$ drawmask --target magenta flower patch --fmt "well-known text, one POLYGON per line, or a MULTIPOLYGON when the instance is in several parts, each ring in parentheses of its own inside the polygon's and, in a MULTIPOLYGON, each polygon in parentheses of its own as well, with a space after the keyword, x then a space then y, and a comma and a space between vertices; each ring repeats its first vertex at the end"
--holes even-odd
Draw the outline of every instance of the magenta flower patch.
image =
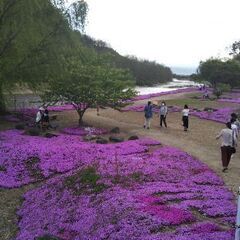
POLYGON ((162 92, 149 94, 141 95, 137 96, 131 100, 136 101, 143 100, 155 97, 159 97, 160 96, 176 94, 181 93, 186 93, 199 91, 197 90, 199 89, 192 87, 188 88, 184 88, 170 91, 166 92, 162 92))
POLYGON ((23 135, 21 131, 10 131, 0 132, 1 141, 0 146, 0 182, 3 187, 14 187, 51 177, 44 185, 27 192, 24 196, 24 201, 18 213, 20 217, 17 240, 32 240, 45 235, 52 235, 64 240, 127 239, 213 239, 232 239, 233 235, 232 225, 236 212, 233 194, 225 187, 222 179, 218 176, 204 164, 185 152, 173 147, 162 147, 158 141, 147 139, 143 139, 115 144, 100 145, 85 142, 78 136, 61 135, 50 139, 23 135), (59 175, 54 177, 54 173, 62 173, 59 175), (86 169, 96 169, 90 171, 86 169))
MULTIPOLYGON (((82 168, 93 163, 102 161, 100 167, 105 171, 114 169, 116 164, 115 155, 120 156, 126 161, 133 164, 130 160, 131 156, 132 155, 136 154, 136 162, 138 158, 137 154, 140 154, 148 151, 149 146, 159 144, 159 142, 151 139, 143 139, 135 141, 129 141, 118 144, 109 144, 105 146, 91 143, 83 142, 80 136, 61 135, 51 139, 40 137, 33 137, 26 135, 22 135, 23 131, 12 130, 0 132, 0 136, 1 140, 0 145, 0 167, 5 170, 0 172, 0 186, 9 188, 13 187, 17 187, 40 180, 39 177, 46 178, 56 173, 63 173, 76 168, 82 168), (115 165, 109 165, 112 161, 115 165)), ((125 170, 125 165, 121 167, 125 170)), ((119 169, 121 164, 119 162, 119 169)))
POLYGON ((218 109, 215 111, 206 111, 196 112, 198 111, 191 112, 191 115, 201 118, 201 119, 205 119, 214 121, 224 123, 228 122, 230 120, 231 114, 232 113, 236 111, 236 108, 228 107, 224 108, 218 109))
POLYGON ((96 128, 92 127, 75 127, 71 128, 65 128, 61 131, 64 133, 72 135, 86 136, 87 135, 97 135, 106 134, 107 132, 107 130, 103 129, 96 128))

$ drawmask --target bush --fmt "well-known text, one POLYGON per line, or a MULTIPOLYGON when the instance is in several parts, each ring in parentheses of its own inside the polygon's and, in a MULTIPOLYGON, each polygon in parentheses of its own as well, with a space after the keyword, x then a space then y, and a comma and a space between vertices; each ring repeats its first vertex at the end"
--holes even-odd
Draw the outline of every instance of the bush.
POLYGON ((24 130, 25 128, 25 124, 21 123, 16 125, 15 124, 15 128, 18 130, 24 130))
POLYGON ((230 92, 231 90, 231 88, 229 84, 225 84, 222 83, 218 84, 218 86, 213 90, 213 94, 218 98, 225 92, 230 92))
POLYGON ((32 128, 28 129, 26 132, 25 130, 25 134, 32 136, 39 136, 40 134, 40 129, 36 128, 32 128))

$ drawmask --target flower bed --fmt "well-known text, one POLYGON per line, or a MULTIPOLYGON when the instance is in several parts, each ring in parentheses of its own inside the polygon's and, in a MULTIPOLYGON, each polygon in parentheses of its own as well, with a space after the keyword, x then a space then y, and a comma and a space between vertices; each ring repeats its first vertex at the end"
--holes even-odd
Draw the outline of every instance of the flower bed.
POLYGON ((223 95, 222 97, 221 95, 221 99, 217 100, 220 102, 235 103, 240 103, 240 94, 239 90, 236 89, 232 91, 223 95))
POLYGON ((184 88, 170 91, 166 92, 153 93, 151 94, 139 95, 133 98, 132 101, 136 101, 148 99, 155 97, 160 97, 160 96, 176 94, 181 93, 189 93, 198 91, 198 89, 193 87, 189 88, 184 88))
POLYGON ((240 103, 240 98, 223 98, 225 99, 220 99, 217 101, 222 102, 236 103, 240 103))
POLYGON ((83 142, 80 136, 62 135, 54 138, 30 137, 17 130, 0 131, 0 186, 5 187, 15 187, 52 177, 41 186, 27 192, 24 196, 24 201, 18 213, 19 217, 19 232, 15 240, 33 240, 45 235, 51 235, 63 240, 128 239, 139 239, 150 240, 173 239, 177 240, 198 239, 214 240, 216 239, 229 240, 233 238, 232 226, 236 213, 236 206, 233 202, 234 196, 224 185, 223 180, 204 164, 188 154, 176 148, 166 146, 162 147, 159 142, 151 139, 142 139, 115 144, 101 145, 83 142), (54 176, 55 173, 62 173, 58 176, 54 176))
MULTIPOLYGON (((190 239, 198 240, 233 239, 232 220, 236 213, 236 207, 233 201, 233 194, 225 187, 221 179, 205 165, 189 155, 175 148, 169 147, 161 147, 150 153, 136 149, 125 153, 126 145, 119 144, 117 155, 110 149, 102 150, 105 158, 100 158, 86 168, 51 179, 44 185, 28 192, 24 196, 25 200, 18 214, 20 218, 17 240, 34 240, 37 236, 52 235, 64 240, 72 239, 76 240, 115 239, 142 239, 146 240, 165 239, 185 240, 190 239)), ((135 148, 136 144, 131 146, 135 148)))
POLYGON ((75 110, 74 106, 71 104, 67 104, 63 105, 49 106, 48 109, 50 111, 66 111, 75 110))
POLYGON ((114 156, 115 152, 121 155, 130 155, 134 153, 139 153, 147 151, 150 145, 159 144, 157 141, 146 139, 135 141, 129 141, 119 144, 109 144, 106 146, 84 142, 82 141, 81 137, 76 136, 62 135, 52 138, 35 137, 24 135, 22 131, 12 130, 0 132, 0 167, 5 170, 0 172, 0 186, 9 188, 22 186, 22 185, 41 180, 50 176, 56 173, 63 173, 76 168, 82 168, 90 164, 99 159, 105 159, 114 156))
POLYGON ((13 115, 4 115, 6 116, 2 116, 1 119, 2 119, 9 122, 13 122, 17 123, 21 121, 17 116, 13 115))
POLYGON ((86 136, 87 135, 97 135, 106 134, 107 132, 107 130, 103 129, 96 128, 92 127, 74 127, 70 128, 65 128, 61 131, 64 133, 72 135, 86 136))
POLYGON ((222 123, 225 123, 229 121, 231 117, 231 113, 235 112, 236 110, 236 108, 227 107, 225 108, 217 109, 217 111, 204 111, 196 112, 198 111, 191 112, 191 115, 198 117, 202 119, 205 119, 214 121, 222 123))

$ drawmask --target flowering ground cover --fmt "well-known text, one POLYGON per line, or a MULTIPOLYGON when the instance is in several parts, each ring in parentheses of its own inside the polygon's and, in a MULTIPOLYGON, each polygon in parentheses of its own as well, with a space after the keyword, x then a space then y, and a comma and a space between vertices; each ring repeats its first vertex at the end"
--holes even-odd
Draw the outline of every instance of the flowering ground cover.
POLYGON ((191 112, 191 115, 198 117, 202 119, 205 119, 214 121, 218 122, 225 123, 229 121, 231 116, 231 113, 235 112, 238 109, 231 107, 226 107, 224 108, 216 109, 216 111, 195 111, 191 112))
POLYGON ((103 145, 84 142, 80 136, 61 134, 56 138, 30 137, 17 130, 0 131, 0 186, 10 188, 15 187, 49 178, 43 185, 25 193, 23 203, 17 214, 19 215, 19 232, 15 240, 34 240, 46 236, 54 236, 58 239, 67 240, 127 239, 162 240, 181 240, 194 239, 213 240, 217 239, 228 240, 233 238, 233 228, 236 212, 236 206, 233 201, 233 195, 224 185, 223 180, 204 164, 188 154, 176 148, 161 145, 158 141, 150 139, 142 139, 120 143, 103 145))
POLYGON ((15 122, 16 123, 21 121, 17 116, 11 115, 4 115, 6 116, 2 116, 1 119, 2 119, 9 122, 15 122))
POLYGON ((218 101, 220 102, 235 103, 240 103, 240 92, 239 90, 235 90, 231 92, 223 95, 218 101))
POLYGON ((225 99, 220 99, 217 101, 222 102, 236 103, 240 103, 240 98, 223 98, 225 99))
POLYGON ((143 100, 148 99, 155 97, 160 97, 160 96, 176 94, 181 93, 189 93, 198 91, 199 90, 195 87, 190 87, 188 88, 183 88, 179 89, 166 92, 152 93, 151 94, 139 95, 133 98, 132 100, 135 101, 143 100))
POLYGON ((89 135, 97 135, 106 134, 107 132, 107 130, 103 129, 96 128, 92 127, 81 127, 77 126, 79 127, 65 128, 63 129, 62 132, 67 134, 74 135, 84 136, 89 135))
MULTIPOLYGON (((118 151, 111 152, 111 146, 104 157, 96 160, 85 168, 52 178, 44 185, 28 192, 24 196, 24 202, 18 213, 20 217, 18 240, 33 240, 39 237, 49 235, 65 240, 119 239, 169 240, 178 240, 197 239, 212 240, 219 239, 224 240, 233 239, 234 231, 231 227, 235 219, 236 207, 233 201, 233 194, 228 191, 219 177, 205 165, 186 153, 171 147, 159 147, 150 152, 142 151, 138 148, 132 150, 133 145, 130 149, 122 143, 117 146, 118 151)), ((147 149, 143 141, 143 148, 147 149)))
POLYGON ((48 108, 49 111, 64 111, 75 110, 74 106, 71 104, 66 104, 62 105, 50 106, 48 108))
POLYGON ((125 142, 120 145, 118 144, 110 144, 106 146, 84 142, 80 136, 72 136, 63 134, 53 138, 36 137, 25 135, 24 136, 22 131, 14 130, 0 132, 0 187, 7 187, 9 188, 22 186, 22 185, 42 180, 56 173, 63 173, 76 168, 82 168, 92 163, 97 159, 104 159, 111 155, 116 151, 120 154, 128 154, 147 151, 149 144, 159 144, 156 141, 148 139, 144 139, 137 141, 125 142), (117 150, 119 145, 121 148, 117 150))

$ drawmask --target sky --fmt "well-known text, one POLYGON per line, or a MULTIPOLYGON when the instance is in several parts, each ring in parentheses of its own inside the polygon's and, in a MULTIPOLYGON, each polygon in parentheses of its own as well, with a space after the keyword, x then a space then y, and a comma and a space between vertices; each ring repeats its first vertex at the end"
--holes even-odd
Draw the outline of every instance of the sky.
POLYGON ((239 11, 240 7, 240 0, 86 0, 89 6, 88 21, 86 28, 86 33, 96 39, 100 39, 110 44, 110 46, 123 55, 134 55, 143 59, 153 60, 168 66, 193 67, 197 67, 200 61, 203 61, 211 57, 226 57, 232 43, 237 40, 240 40, 240 33, 239 29, 240 17, 239 11))

